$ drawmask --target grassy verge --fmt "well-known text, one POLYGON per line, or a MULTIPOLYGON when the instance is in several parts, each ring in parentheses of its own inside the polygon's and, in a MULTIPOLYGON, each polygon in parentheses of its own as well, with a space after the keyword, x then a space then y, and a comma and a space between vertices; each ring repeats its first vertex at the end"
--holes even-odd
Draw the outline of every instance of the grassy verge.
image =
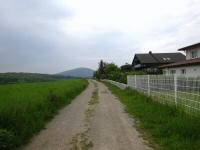
POLYGON ((18 147, 22 144, 28 141, 32 136, 43 128, 46 122, 50 119, 56 114, 58 109, 65 105, 69 104, 72 100, 77 95, 86 88, 87 84, 88 84, 86 80, 80 80, 67 80, 51 82, 41 83, 30 83, 20 84, 0 85, 0 149, 5 150, 14 149, 18 147))
POLYGON ((93 105, 98 103, 98 88, 97 88, 93 91, 92 96, 90 102, 89 100, 89 105, 93 105))
POLYGON ((173 107, 165 105, 152 101, 152 99, 134 90, 128 89, 122 90, 113 85, 109 83, 105 83, 108 87, 120 100, 126 107, 126 111, 132 116, 136 119, 136 126, 150 142, 155 149, 174 150, 199 150, 200 146, 200 118, 193 118, 189 116, 183 112, 173 107))

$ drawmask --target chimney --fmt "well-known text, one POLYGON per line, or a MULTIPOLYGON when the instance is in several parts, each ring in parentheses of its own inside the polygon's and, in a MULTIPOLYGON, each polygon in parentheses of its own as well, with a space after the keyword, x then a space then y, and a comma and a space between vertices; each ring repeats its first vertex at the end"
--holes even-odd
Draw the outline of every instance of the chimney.
POLYGON ((152 51, 149 51, 149 54, 159 63, 161 62, 153 55, 152 51))

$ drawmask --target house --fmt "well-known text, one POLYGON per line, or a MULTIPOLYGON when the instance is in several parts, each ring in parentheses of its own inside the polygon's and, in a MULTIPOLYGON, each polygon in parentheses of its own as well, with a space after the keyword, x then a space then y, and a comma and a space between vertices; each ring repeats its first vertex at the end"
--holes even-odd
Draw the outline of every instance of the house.
POLYGON ((160 68, 162 69, 164 74, 169 75, 174 74, 180 76, 192 77, 196 77, 200 76, 200 43, 196 43, 198 44, 195 44, 181 48, 180 47, 179 51, 184 51, 186 54, 186 60, 185 60, 170 64, 161 66, 160 68))
POLYGON ((164 65, 177 62, 184 60, 185 60, 185 56, 181 53, 153 53, 150 51, 149 53, 143 54, 135 54, 134 58, 132 62, 132 65, 134 69, 139 70, 145 70, 149 72, 159 72, 158 66, 164 65))

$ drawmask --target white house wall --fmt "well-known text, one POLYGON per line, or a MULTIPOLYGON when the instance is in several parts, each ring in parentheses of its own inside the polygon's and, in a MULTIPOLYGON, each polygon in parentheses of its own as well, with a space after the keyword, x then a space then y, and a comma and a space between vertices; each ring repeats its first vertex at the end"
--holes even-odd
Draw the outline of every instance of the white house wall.
POLYGON ((200 47, 196 48, 195 48, 188 50, 186 50, 186 58, 187 60, 192 59, 191 51, 192 52, 193 51, 197 51, 197 57, 200 57, 200 47))
POLYGON ((173 70, 177 70, 176 71, 175 75, 179 76, 194 77, 200 77, 200 65, 196 66, 191 66, 185 67, 181 67, 167 68, 163 69, 164 73, 164 74, 169 75, 171 75, 171 71, 173 70), (186 70, 186 74, 182 74, 182 70, 184 69, 186 70))

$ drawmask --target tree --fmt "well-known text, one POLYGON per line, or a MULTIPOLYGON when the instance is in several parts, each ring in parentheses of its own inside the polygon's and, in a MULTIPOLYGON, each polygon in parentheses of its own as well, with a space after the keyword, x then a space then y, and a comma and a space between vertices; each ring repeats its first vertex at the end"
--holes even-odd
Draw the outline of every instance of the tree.
POLYGON ((133 66, 127 63, 124 65, 123 65, 120 67, 121 71, 128 72, 133 71, 133 66))
POLYGON ((107 64, 102 61, 104 60, 100 60, 98 69, 97 70, 94 74, 94 77, 100 80, 101 79, 105 79, 106 78, 105 73, 105 65, 107 64))
POLYGON ((145 74, 144 73, 140 71, 141 72, 135 71, 133 70, 131 65, 127 63, 119 68, 116 64, 112 63, 108 63, 104 62, 103 61, 102 59, 99 63, 99 65, 98 70, 94 73, 94 77, 98 79, 108 79, 113 80, 119 82, 126 83, 127 81, 127 75, 141 74, 145 74))
POLYGON ((120 70, 117 65, 116 65, 113 63, 106 63, 105 65, 105 69, 104 69, 106 74, 108 74, 114 72, 120 71, 120 70))
POLYGON ((99 64, 99 69, 98 70, 100 74, 105 74, 105 69, 104 71, 105 67, 105 64, 102 59, 99 64))

